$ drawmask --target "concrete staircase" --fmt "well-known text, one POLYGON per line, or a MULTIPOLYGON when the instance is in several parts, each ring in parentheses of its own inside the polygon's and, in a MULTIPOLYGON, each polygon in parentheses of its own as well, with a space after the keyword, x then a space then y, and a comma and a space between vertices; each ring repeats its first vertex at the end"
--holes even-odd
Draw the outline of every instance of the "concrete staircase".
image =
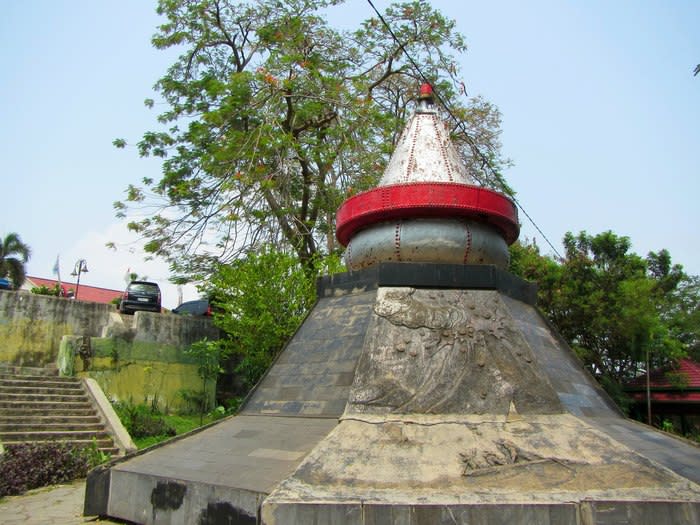
POLYGON ((5 446, 20 443, 65 442, 80 446, 90 445, 94 440, 99 450, 114 456, 119 452, 99 413, 93 405, 81 379, 72 377, 59 377, 55 371, 12 367, 0 368, 0 440, 5 446))

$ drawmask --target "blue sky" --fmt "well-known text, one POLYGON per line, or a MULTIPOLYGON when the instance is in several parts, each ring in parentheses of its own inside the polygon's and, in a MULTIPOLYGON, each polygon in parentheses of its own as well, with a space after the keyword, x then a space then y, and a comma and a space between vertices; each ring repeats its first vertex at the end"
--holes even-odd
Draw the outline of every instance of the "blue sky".
MULTIPOLYGON (((700 244, 698 240, 700 177, 700 76, 693 77, 692 70, 700 61, 700 1, 497 1, 484 2, 433 1, 433 5, 455 20, 470 49, 461 58, 463 76, 469 95, 482 95, 501 109, 503 153, 515 163, 505 174, 523 207, 559 251, 565 231, 597 233, 608 230, 630 237, 637 254, 664 248, 692 274, 700 274, 700 244)), ((143 99, 153 97, 152 86, 172 61, 173 54, 153 49, 149 40, 159 21, 152 3, 145 0, 98 1, 3 0, 0 21, 0 196, 0 234, 15 231, 34 249, 27 273, 49 278, 58 253, 65 279, 78 258, 86 258, 90 272, 81 278, 85 284, 122 289, 127 268, 162 283, 165 306, 176 306, 179 292, 167 283, 168 271, 163 263, 144 262, 137 243, 114 217, 111 203, 122 198, 127 185, 159 174, 159 161, 139 158, 135 149, 117 150, 111 142, 119 136, 133 143, 155 125, 157 111, 144 108, 143 99), (120 244, 116 253, 103 246, 110 240, 120 244)), ((366 1, 351 0, 331 17, 349 24, 372 14, 366 1)), ((545 253, 552 251, 523 215, 522 237, 535 238, 545 253)), ((185 300, 198 296, 192 286, 181 291, 185 300)), ((390 2, 374 0, 381 10, 390 2)))

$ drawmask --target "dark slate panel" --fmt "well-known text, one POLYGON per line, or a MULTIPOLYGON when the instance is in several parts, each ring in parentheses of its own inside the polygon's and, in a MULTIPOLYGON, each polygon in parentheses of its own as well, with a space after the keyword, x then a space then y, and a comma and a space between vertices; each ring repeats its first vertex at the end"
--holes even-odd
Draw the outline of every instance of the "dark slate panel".
MULTIPOLYGON (((570 503, 538 504, 512 504, 494 505, 484 504, 462 505, 441 505, 378 504, 348 503, 340 501, 322 504, 306 502, 296 503, 272 503, 264 513, 272 516, 274 523, 322 524, 329 523, 336 525, 501 525, 526 524, 551 525, 581 525, 577 505, 570 503)), ((586 521, 584 525, 594 525, 586 521)))
POLYGON ((591 375, 584 369, 583 365, 563 339, 538 311, 535 307, 503 295, 501 297, 517 323, 524 338, 535 356, 538 366, 547 376, 566 410, 576 416, 621 416, 620 411, 591 375))
POLYGON ((638 453, 658 463, 680 475, 696 483, 700 483, 700 456, 697 446, 691 442, 660 431, 630 419, 605 417, 587 417, 581 419, 638 453))
POLYGON ((248 398, 242 413, 293 416, 306 416, 337 418, 343 413, 357 361, 362 350, 365 335, 376 296, 376 291, 362 292, 321 298, 298 331, 287 345, 267 374, 248 398))
POLYGON ((685 525, 695 525, 700 522, 700 503, 680 502, 599 501, 593 501, 582 504, 590 509, 591 523, 597 525, 655 525, 662 524, 685 525))
POLYGON ((371 290, 381 286, 402 286, 436 288, 482 289, 498 290, 506 295, 535 305, 537 288, 535 284, 525 281, 510 273, 490 265, 463 265, 420 263, 399 263, 385 262, 363 270, 319 278, 317 288, 319 297, 326 297, 357 293, 358 290, 371 290))

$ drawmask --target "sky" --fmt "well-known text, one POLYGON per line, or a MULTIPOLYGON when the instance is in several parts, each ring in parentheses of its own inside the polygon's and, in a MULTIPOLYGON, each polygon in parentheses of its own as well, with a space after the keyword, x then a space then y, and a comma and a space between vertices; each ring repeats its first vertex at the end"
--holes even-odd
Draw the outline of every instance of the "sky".
MULTIPOLYGON (((700 180, 700 75, 693 77, 693 69, 700 61, 700 3, 696 0, 480 1, 433 1, 432 5, 457 22, 457 28, 466 38, 468 51, 459 57, 468 96, 481 95, 502 111, 502 153, 514 163, 504 174, 524 211, 536 222, 537 228, 521 213, 521 239, 535 240, 545 254, 563 253, 562 238, 567 231, 595 234, 609 230, 630 238, 633 251, 641 255, 664 248, 692 275, 700 275, 700 243, 698 239, 700 180)), ((127 270, 158 282, 163 290, 163 305, 169 308, 199 295, 194 286, 176 287, 168 282, 169 270, 163 261, 145 261, 137 238, 126 230, 125 223, 115 218, 113 202, 124 198, 126 187, 146 177, 159 178, 160 161, 140 158, 134 146, 121 150, 111 144, 118 137, 134 145, 145 132, 157 128, 158 107, 146 109, 143 99, 156 97, 152 87, 175 58, 174 52, 154 50, 149 41, 160 21, 153 2, 145 0, 0 0, 0 236, 14 231, 33 249, 26 273, 49 279, 58 256, 62 279, 68 280, 77 260, 86 259, 89 272, 81 276, 81 284, 123 290, 127 270), (114 241, 116 250, 105 247, 114 241)), ((350 0, 330 13, 330 23, 348 28, 374 13, 366 0, 350 0)), ((375 6, 382 11, 390 2, 373 0, 375 6)))

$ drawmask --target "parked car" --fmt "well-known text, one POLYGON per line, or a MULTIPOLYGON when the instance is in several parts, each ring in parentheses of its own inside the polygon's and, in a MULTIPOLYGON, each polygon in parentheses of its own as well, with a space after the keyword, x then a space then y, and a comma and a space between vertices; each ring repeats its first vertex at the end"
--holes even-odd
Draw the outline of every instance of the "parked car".
POLYGON ((8 278, 0 278, 0 289, 7 290, 12 290, 12 286, 8 278))
POLYGON ((131 314, 139 310, 144 311, 161 312, 161 292, 158 284, 153 282, 141 281, 132 281, 127 287, 121 299, 119 307, 119 312, 127 314, 131 314))
POLYGON ((212 316, 212 309, 208 299, 199 299, 201 300, 196 300, 184 302, 172 310, 172 313, 180 315, 205 316, 212 316))

